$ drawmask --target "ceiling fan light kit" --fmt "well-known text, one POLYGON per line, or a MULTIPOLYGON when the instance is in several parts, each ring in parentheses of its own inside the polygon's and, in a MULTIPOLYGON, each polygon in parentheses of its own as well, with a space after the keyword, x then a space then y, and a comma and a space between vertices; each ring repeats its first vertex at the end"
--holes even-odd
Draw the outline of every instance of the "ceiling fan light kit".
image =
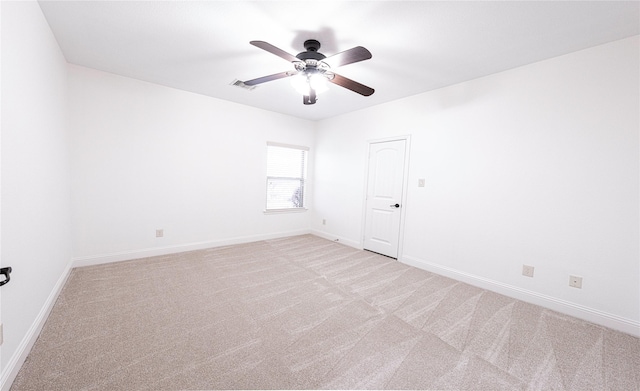
POLYGON ((301 73, 296 75, 291 78, 291 83, 295 90, 304 95, 309 95, 311 90, 314 90, 317 95, 328 90, 327 82, 328 82, 328 74, 310 73, 301 73))
POLYGON ((304 42, 305 51, 294 56, 264 41, 251 41, 250 44, 276 55, 292 63, 295 70, 287 71, 242 82, 247 86, 255 86, 263 83, 288 77, 293 77, 292 84, 297 91, 303 95, 303 104, 308 105, 316 103, 318 94, 328 90, 327 81, 368 97, 374 93, 374 89, 337 74, 331 70, 332 66, 337 67, 373 58, 371 54, 366 48, 359 46, 328 57, 318 51, 321 46, 320 42, 311 38, 304 42))

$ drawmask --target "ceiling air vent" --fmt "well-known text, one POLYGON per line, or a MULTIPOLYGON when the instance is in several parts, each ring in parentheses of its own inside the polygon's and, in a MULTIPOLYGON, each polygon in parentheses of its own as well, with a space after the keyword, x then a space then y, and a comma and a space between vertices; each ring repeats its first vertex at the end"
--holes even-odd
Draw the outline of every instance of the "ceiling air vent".
POLYGON ((248 90, 252 90, 256 88, 258 86, 251 86, 247 85, 242 81, 235 79, 232 81, 231 85, 235 86, 248 90))

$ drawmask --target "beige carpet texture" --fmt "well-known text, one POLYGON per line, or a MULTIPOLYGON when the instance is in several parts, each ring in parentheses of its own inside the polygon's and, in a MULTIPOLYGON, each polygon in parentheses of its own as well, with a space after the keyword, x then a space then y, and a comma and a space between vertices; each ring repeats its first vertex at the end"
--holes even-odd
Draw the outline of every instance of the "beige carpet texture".
POLYGON ((202 390, 225 389, 401 389, 456 390, 640 390, 640 343, 638 338, 409 266, 387 257, 355 249, 311 235, 293 237, 73 269, 40 335, 10 390, 202 390))

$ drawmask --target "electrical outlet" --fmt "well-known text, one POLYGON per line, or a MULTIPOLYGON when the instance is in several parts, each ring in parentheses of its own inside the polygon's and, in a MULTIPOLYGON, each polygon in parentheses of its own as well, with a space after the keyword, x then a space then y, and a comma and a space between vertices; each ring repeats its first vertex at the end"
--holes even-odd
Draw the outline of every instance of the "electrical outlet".
POLYGON ((523 264, 522 273, 523 276, 532 277, 534 276, 534 266, 524 265, 523 264))
POLYGON ((570 275, 569 284, 570 287, 572 287, 580 289, 582 288, 582 277, 570 275))
POLYGON ((157 229, 156 232, 156 237, 163 237, 163 229, 157 229))

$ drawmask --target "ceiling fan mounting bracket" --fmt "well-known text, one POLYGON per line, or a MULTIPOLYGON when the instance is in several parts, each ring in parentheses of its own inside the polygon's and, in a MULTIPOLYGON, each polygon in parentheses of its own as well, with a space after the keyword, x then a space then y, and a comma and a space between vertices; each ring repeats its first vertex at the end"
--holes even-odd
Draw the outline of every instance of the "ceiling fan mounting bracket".
POLYGON ((318 50, 321 46, 320 42, 314 39, 309 39, 304 42, 303 47, 308 51, 318 51, 318 50))
MULTIPOLYGON (((310 60, 320 61, 326 58, 325 55, 317 51, 321 46, 320 42, 313 39, 304 41, 304 47, 306 51, 300 53, 295 57, 303 61, 310 60)), ((311 65, 308 62, 307 65, 311 65)))

